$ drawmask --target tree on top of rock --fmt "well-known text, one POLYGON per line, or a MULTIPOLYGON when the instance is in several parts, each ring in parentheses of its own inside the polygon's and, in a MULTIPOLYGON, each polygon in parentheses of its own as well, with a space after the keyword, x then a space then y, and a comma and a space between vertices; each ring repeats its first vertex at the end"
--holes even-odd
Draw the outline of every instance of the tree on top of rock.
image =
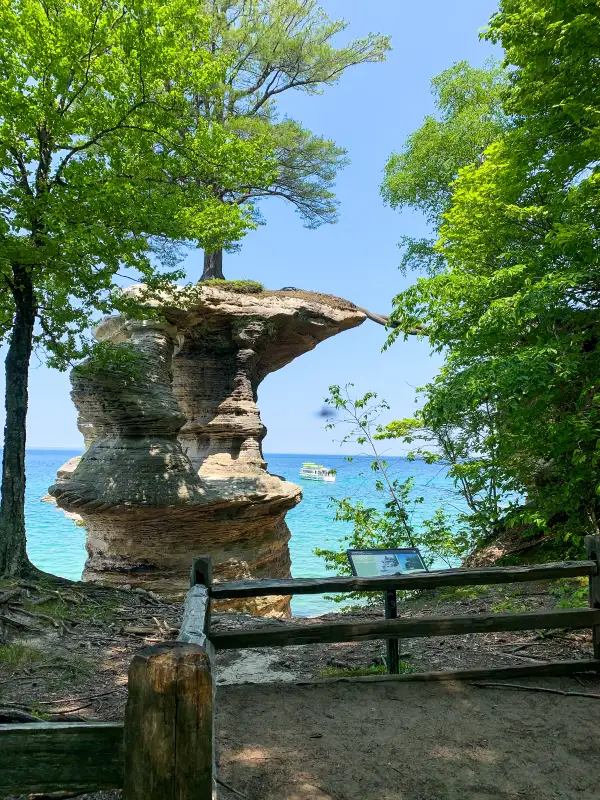
MULTIPOLYGON (((256 203, 263 197, 279 197, 293 204, 307 226, 313 228, 336 220, 337 205, 332 188, 337 171, 347 163, 345 152, 332 141, 310 133, 300 122, 277 115, 277 99, 284 92, 295 89, 310 94, 320 94, 325 86, 335 83, 348 67, 361 63, 383 61, 389 46, 388 37, 372 34, 339 47, 333 44, 334 38, 348 26, 344 20, 331 21, 315 0, 204 0, 205 8, 210 17, 209 49, 223 55, 229 64, 222 83, 215 83, 208 92, 198 94, 193 101, 197 115, 220 124, 243 140, 263 137, 276 154, 277 170, 270 179, 245 182, 227 182, 217 169, 212 183, 214 195, 224 205, 251 207, 255 221, 261 220, 256 203)), ((222 247, 205 248, 203 280, 222 277, 222 247)))

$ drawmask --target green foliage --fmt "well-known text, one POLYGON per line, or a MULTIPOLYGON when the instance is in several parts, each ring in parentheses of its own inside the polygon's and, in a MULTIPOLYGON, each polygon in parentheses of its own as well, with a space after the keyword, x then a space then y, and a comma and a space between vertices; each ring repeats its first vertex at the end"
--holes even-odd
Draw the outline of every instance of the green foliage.
POLYGON ((0 647, 0 665, 15 667, 21 667, 26 665, 31 662, 41 660, 42 654, 40 651, 30 646, 19 644, 2 644, 0 647))
POLYGON ((517 613, 523 610, 523 605, 521 602, 513 600, 510 595, 505 595, 504 597, 492 605, 492 611, 495 613, 517 613))
POLYGON ((418 391, 425 394, 426 401, 413 417, 394 421, 378 428, 375 439, 396 439, 409 446, 408 459, 422 458, 426 463, 435 463, 446 469, 468 510, 459 512, 453 520, 445 522, 443 516, 435 521, 435 529, 441 532, 447 530, 459 548, 464 553, 476 545, 491 538, 512 521, 513 510, 519 503, 519 484, 509 478, 502 469, 498 455, 501 423, 495 406, 484 396, 479 403, 466 404, 465 399, 468 388, 445 366, 434 381, 418 391))
MULTIPOLYGON (((339 574, 352 574, 346 554, 347 549, 416 547, 422 548, 425 561, 429 565, 438 557, 450 566, 465 555, 472 546, 472 542, 466 531, 454 531, 454 522, 443 509, 438 509, 432 519, 424 521, 418 529, 411 521, 415 510, 425 499, 415 494, 413 477, 401 481, 390 476, 388 463, 381 457, 376 445, 376 435, 379 417, 390 408, 385 401, 378 401, 375 393, 369 392, 359 398, 353 398, 350 393, 353 383, 344 387, 330 386, 326 404, 342 414, 341 418, 335 418, 327 424, 327 430, 343 426, 346 430, 341 443, 353 442, 361 446, 366 444, 375 457, 370 466, 374 476, 375 489, 385 498, 383 511, 364 505, 363 501, 348 497, 340 499, 331 498, 337 521, 352 522, 352 532, 343 537, 336 549, 316 548, 314 553, 324 559, 327 568, 339 574)), ((334 597, 335 602, 341 602, 349 597, 353 599, 376 599, 373 593, 355 592, 334 597)))
MULTIPOLYGON (((598 302, 598 228, 600 220, 600 172, 597 157, 600 134, 600 68, 596 56, 600 41, 600 19, 596 2, 589 0, 503 0, 485 35, 503 47, 509 84, 503 99, 508 124, 480 157, 460 169, 457 181, 449 185, 450 200, 443 210, 435 252, 442 269, 421 279, 395 299, 394 318, 402 332, 421 325, 436 350, 447 355, 443 371, 426 389, 423 417, 428 421, 475 414, 489 406, 492 422, 486 435, 493 436, 493 451, 498 487, 527 497, 527 503, 512 512, 512 520, 554 535, 557 553, 579 551, 583 534, 599 532, 600 496, 598 473, 600 453, 598 302)), ((488 448, 478 451, 475 437, 470 452, 492 453, 488 448)))
POLYGON ((24 459, 28 369, 33 345, 44 351, 51 365, 64 369, 86 352, 88 327, 98 312, 136 312, 136 303, 118 288, 119 281, 143 279, 148 297, 183 275, 177 267, 182 248, 191 243, 210 248, 232 245, 255 224, 249 204, 224 205, 214 194, 215 169, 223 184, 252 184, 267 180, 277 171, 273 151, 260 132, 252 138, 237 136, 217 121, 200 118, 191 99, 220 86, 231 63, 224 54, 214 54, 206 44, 211 19, 186 0, 137 0, 130 6, 117 0, 4 0, 0 5, 0 343, 9 341, 6 371, 6 416, 0 520, 0 573, 22 575, 29 569, 25 549, 24 492, 24 459))
POLYGON ((215 278, 202 281, 202 286, 212 286, 216 288, 220 288, 243 294, 258 294, 264 291, 264 286, 260 283, 249 279, 237 280, 228 280, 215 278))
POLYGON ((118 375, 120 379, 139 380, 143 374, 144 360, 142 354, 129 342, 115 344, 108 342, 97 342, 92 347, 86 360, 74 367, 74 371, 80 375, 90 377, 109 374, 114 376, 118 375))
POLYGON ((318 672, 318 677, 357 677, 381 674, 385 674, 387 672, 385 665, 373 665, 368 667, 343 668, 331 666, 325 667, 318 672))
POLYGON ((347 68, 358 64, 383 61, 389 46, 388 37, 374 34, 340 45, 336 42, 348 24, 342 20, 331 20, 316 0, 205 0, 202 4, 209 16, 208 47, 222 58, 227 65, 221 78, 196 96, 196 112, 202 119, 222 125, 242 142, 263 141, 275 155, 275 170, 268 175, 258 175, 252 180, 229 180, 216 168, 214 176, 214 193, 220 202, 234 208, 240 205, 250 206, 254 222, 263 222, 258 205, 263 198, 280 197, 292 204, 306 225, 311 228, 336 220, 338 206, 332 189, 336 174, 347 162, 345 151, 330 140, 309 132, 299 121, 278 115, 277 104, 281 93, 294 90, 310 94, 321 94, 324 88, 337 82, 347 68))
POLYGON ((479 586, 445 587, 436 591, 435 595, 438 603, 442 603, 453 602, 463 600, 474 600, 488 593, 491 587, 487 585, 479 585, 479 586))
POLYGON ((250 141, 231 134, 222 126, 199 119, 189 104, 190 94, 200 94, 217 84, 229 66, 224 54, 215 56, 202 45, 209 31, 209 19, 181 0, 143 0, 134 7, 125 7, 117 0, 107 2, 60 0, 48 7, 36 0, 7 0, 0 8, 0 335, 8 335, 22 290, 31 282, 38 323, 35 342, 51 352, 54 363, 64 368, 79 353, 80 339, 96 309, 107 312, 127 302, 114 283, 116 273, 134 273, 156 290, 182 274, 176 269, 177 247, 168 244, 194 241, 203 246, 221 246, 236 242, 253 223, 247 206, 224 206, 215 199, 210 181, 216 163, 223 181, 256 182, 273 173, 275 162, 267 143, 258 135, 250 141))
MULTIPOLYGON (((318 672, 319 677, 360 677, 387 673, 387 669, 385 665, 371 665, 373 666, 362 668, 341 668, 329 666, 322 669, 318 672)), ((405 661, 400 661, 398 667, 399 674, 415 673, 420 670, 405 661)))
POLYGON ((529 168, 534 172, 536 163, 561 172, 566 171, 573 178, 589 168, 595 175, 599 135, 598 111, 600 107, 600 66, 596 57, 600 43, 600 19, 596 0, 503 0, 497 13, 493 15, 485 37, 505 48, 506 64, 510 67, 511 89, 505 103, 507 110, 519 120, 519 129, 527 134, 530 152, 535 157, 529 168))
POLYGON ((550 588, 550 594, 556 598, 556 607, 561 608, 571 608, 584 607, 588 606, 588 602, 589 587, 587 579, 563 579, 555 582, 550 588))
POLYGON ((459 526, 464 520, 464 515, 459 514, 452 518, 443 507, 439 507, 435 510, 433 518, 422 521, 423 530, 422 535, 425 545, 430 552, 437 554, 450 566, 456 564, 472 551, 474 546, 474 537, 472 531, 465 526, 459 526))
MULTIPOLYGON (((408 137, 401 151, 392 155, 386 164, 381 191, 384 200, 393 208, 402 209, 408 207, 420 210, 435 231, 439 226, 442 216, 452 200, 452 185, 461 168, 481 159, 484 151, 507 127, 508 119, 501 102, 506 85, 506 73, 492 60, 483 68, 474 68, 463 60, 441 73, 430 82, 437 114, 426 117, 421 127, 408 137)), ((444 263, 441 255, 433 246, 435 240, 403 236, 400 243, 403 253, 401 268, 425 269, 433 274, 443 268, 444 263)))

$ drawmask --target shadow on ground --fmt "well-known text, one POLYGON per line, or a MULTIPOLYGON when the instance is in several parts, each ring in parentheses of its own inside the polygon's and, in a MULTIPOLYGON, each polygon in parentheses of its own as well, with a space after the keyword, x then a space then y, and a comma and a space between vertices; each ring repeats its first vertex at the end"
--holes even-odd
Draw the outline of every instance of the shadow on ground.
MULTIPOLYGON (((596 718, 600 707, 592 698, 477 687, 462 683, 412 684, 337 683, 306 686, 272 684, 219 687, 218 699, 218 752, 219 800, 232 800, 241 796, 253 800, 537 800, 591 800, 598 797, 600 778, 600 740, 596 718)), ((517 681, 521 684, 575 690, 600 694, 599 682, 583 687, 571 678, 517 681)))

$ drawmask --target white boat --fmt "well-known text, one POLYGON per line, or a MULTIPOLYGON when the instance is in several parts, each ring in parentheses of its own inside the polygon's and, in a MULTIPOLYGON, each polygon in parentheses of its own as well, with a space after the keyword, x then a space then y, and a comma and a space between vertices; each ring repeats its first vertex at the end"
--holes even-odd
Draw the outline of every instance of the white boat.
POLYGON ((310 462, 305 462, 302 466, 299 476, 304 479, 311 480, 315 480, 329 482, 335 482, 336 478, 336 470, 327 468, 325 466, 310 462))

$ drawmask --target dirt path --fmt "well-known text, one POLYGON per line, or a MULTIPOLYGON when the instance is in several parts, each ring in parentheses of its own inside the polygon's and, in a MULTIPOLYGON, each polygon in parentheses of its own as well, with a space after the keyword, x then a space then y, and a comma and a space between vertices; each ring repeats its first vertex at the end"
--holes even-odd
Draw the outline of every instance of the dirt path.
MULTIPOLYGON (((482 689, 461 683, 413 684, 342 683, 306 686, 272 684, 220 687, 218 699, 219 779, 250 800, 516 800, 596 800, 600 783, 600 740, 597 721, 600 703, 593 699, 494 689, 482 689)), ((600 683, 586 681, 586 688, 571 678, 544 680, 518 680, 525 684, 600 693, 600 683)), ((221 785, 218 800, 234 800, 240 797, 221 785)))

